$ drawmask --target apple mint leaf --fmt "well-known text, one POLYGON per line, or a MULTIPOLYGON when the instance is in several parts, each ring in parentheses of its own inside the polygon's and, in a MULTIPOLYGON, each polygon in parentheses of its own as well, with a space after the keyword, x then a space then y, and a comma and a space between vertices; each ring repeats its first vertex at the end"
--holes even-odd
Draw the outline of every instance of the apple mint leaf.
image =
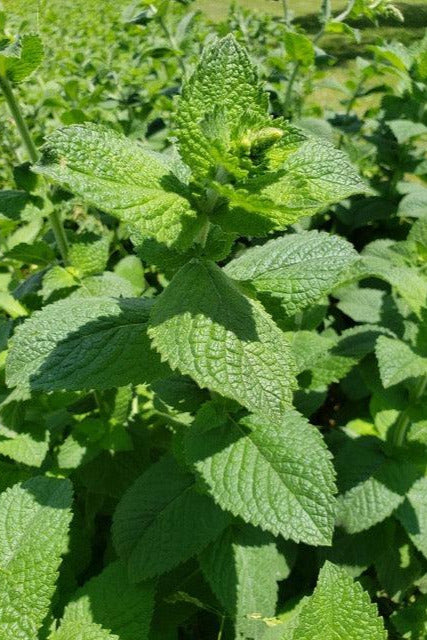
POLYGON ((260 304, 244 296, 234 283, 213 263, 194 259, 182 268, 155 302, 151 312, 149 333, 155 347, 172 368, 190 376, 200 385, 237 401, 252 411, 278 416, 291 402, 294 383, 293 369, 294 365, 289 345, 283 333, 274 323, 260 304))
POLYGON ((345 570, 334 565, 327 561, 320 572, 317 585, 312 595, 304 605, 299 613, 297 626, 292 636, 292 640, 336 640, 340 639, 353 640, 385 640, 387 637, 382 620, 378 615, 377 609, 359 583, 355 582, 345 570))
POLYGON ((15 83, 23 82, 40 64, 43 58, 44 51, 42 42, 39 36, 34 34, 28 34, 19 38, 14 42, 3 48, 0 42, 0 75, 6 76, 9 80, 15 83))
POLYGON ((49 610, 51 598, 54 592, 61 557, 68 549, 68 529, 71 518, 72 487, 68 480, 44 477, 33 478, 2 493, 0 497, 0 598, 0 637, 27 640, 38 637, 37 632, 49 610))
POLYGON ((294 410, 285 411, 276 422, 257 416, 242 418, 239 422, 226 418, 222 420, 216 416, 214 407, 206 405, 201 411, 186 436, 186 450, 188 463, 193 465, 197 473, 201 477, 209 492, 221 508, 264 530, 296 541, 314 545, 329 545, 332 537, 335 512, 334 485, 334 472, 330 455, 319 432, 294 410))
POLYGON ((390 619, 402 638, 406 640, 424 640, 427 636, 427 594, 418 595, 416 599, 393 613, 390 619))
MULTIPOLYGON (((259 86, 257 74, 245 49, 240 46, 232 34, 215 42, 204 49, 201 59, 194 73, 184 85, 177 109, 177 134, 180 153, 195 175, 202 177, 215 170, 216 166, 226 162, 234 140, 239 137, 238 129, 244 119, 256 122, 267 122, 268 98, 259 86)), ((233 161, 231 156, 229 162, 233 161)))
POLYGON ((104 629, 101 625, 95 623, 91 623, 84 620, 83 621, 70 617, 61 621, 59 628, 49 636, 49 640, 120 640, 119 636, 111 634, 109 630, 104 629))
POLYGON ((15 430, 5 426, 0 423, 0 454, 21 463, 31 467, 40 467, 45 459, 49 446, 49 434, 44 425, 35 424, 15 431, 15 430))
POLYGON ((249 526, 235 527, 230 528, 201 554, 200 562, 204 575, 221 604, 234 621, 236 640, 257 639, 262 637, 265 632, 265 624, 259 617, 271 618, 275 615, 278 592, 278 581, 287 577, 290 571, 284 556, 279 553, 274 538, 270 535, 249 526))
POLYGON ((265 155, 270 158, 270 170, 241 181, 236 187, 225 184, 214 183, 213 187, 229 204, 213 212, 211 217, 213 222, 222 226, 225 230, 246 235, 263 235, 274 229, 282 229, 304 216, 311 216, 333 204, 358 193, 368 193, 369 189, 359 176, 345 154, 325 141, 307 137, 304 141, 282 154, 280 142, 265 155))
POLYGON ((297 234, 291 234, 267 242, 263 245, 251 248, 231 262, 225 268, 225 273, 232 278, 241 281, 251 281, 258 291, 268 293, 279 298, 287 314, 291 315, 315 302, 323 295, 331 290, 339 281, 344 270, 354 263, 358 256, 351 244, 339 237, 316 231, 310 231, 297 234))
POLYGON ((120 557, 127 562, 129 579, 134 583, 165 573, 198 553, 221 533, 229 522, 229 516, 220 510, 209 497, 196 491, 194 476, 180 466, 169 454, 152 466, 131 486, 121 499, 114 516, 113 529, 113 538, 115 547, 120 557))
POLYGON ((101 298, 65 299, 47 306, 43 310, 35 312, 28 321, 17 328, 6 364, 7 385, 36 390, 61 390, 102 389, 124 386, 130 383, 137 384, 152 379, 164 371, 157 355, 151 348, 146 332, 150 302, 143 299, 117 299, 101 298))
POLYGON ((405 458, 393 457, 386 455, 377 439, 367 436, 361 439, 351 440, 343 444, 335 458, 335 465, 340 493, 338 499, 337 520, 336 524, 342 527, 349 533, 356 533, 368 529, 391 515, 403 502, 407 493, 419 475, 419 470, 405 458))
POLYGON ((33 170, 54 180, 87 202, 117 217, 131 228, 144 236, 154 237, 160 242, 178 249, 184 249, 191 245, 201 222, 187 199, 187 189, 169 169, 161 155, 154 152, 106 127, 93 124, 67 126, 50 135, 42 151, 42 157, 33 170))
POLYGON ((406 499, 397 511, 397 516, 416 548, 427 558, 427 478, 425 477, 416 481, 407 494, 406 499))
POLYGON ((154 603, 154 587, 152 583, 146 582, 136 585, 130 583, 128 578, 126 565, 120 561, 115 561, 104 569, 102 573, 88 581, 74 596, 65 609, 62 624, 66 623, 87 624, 89 627, 95 623, 101 624, 104 629, 108 629, 122 640, 147 640, 154 603))
POLYGON ((409 346, 402 341, 384 336, 380 336, 377 341, 375 349, 382 383, 385 388, 395 385, 409 378, 427 375, 427 358, 424 358, 415 353, 409 346))

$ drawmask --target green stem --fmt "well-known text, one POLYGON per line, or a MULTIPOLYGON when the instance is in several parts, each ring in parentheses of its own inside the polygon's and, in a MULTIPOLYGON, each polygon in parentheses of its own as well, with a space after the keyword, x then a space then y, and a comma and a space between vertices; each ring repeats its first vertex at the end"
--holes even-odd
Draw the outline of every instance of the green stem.
MULTIPOLYGON (((36 163, 38 159, 38 152, 25 121, 18 103, 13 92, 12 87, 7 77, 0 75, 0 88, 1 88, 24 145, 32 163, 36 163)), ((50 223, 53 231, 58 249, 64 262, 67 262, 68 250, 68 245, 63 224, 57 211, 53 211, 49 216, 50 223)))
POLYGON ((10 111, 15 122, 23 142, 27 150, 33 164, 38 160, 38 153, 22 114, 19 105, 14 96, 11 85, 6 76, 0 75, 0 86, 3 92, 10 111))
POLYGON ((56 243, 61 256, 64 263, 67 263, 68 259, 68 243, 63 224, 60 215, 55 209, 53 212, 49 214, 49 219, 55 238, 56 243))
POLYGON ((287 0, 282 0, 283 11, 284 15, 284 20, 287 27, 290 27, 291 21, 291 16, 287 0))
MULTIPOLYGON (((402 446, 405 441, 408 429, 410 425, 410 418, 406 409, 400 413, 400 414, 395 427, 392 440, 394 445, 398 447, 402 446)), ((423 376, 420 380, 414 390, 411 401, 411 405, 419 400, 423 395, 427 387, 427 376, 423 376)))

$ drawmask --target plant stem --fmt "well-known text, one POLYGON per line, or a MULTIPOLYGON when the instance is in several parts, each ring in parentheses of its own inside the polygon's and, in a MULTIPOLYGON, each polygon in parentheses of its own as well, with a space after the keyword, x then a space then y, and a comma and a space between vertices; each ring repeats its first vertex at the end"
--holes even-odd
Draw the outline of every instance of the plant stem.
POLYGON ((67 264, 68 258, 68 243, 63 224, 60 215, 56 209, 49 214, 49 219, 58 249, 61 255, 63 262, 67 264))
POLYGON ((38 160, 38 153, 22 114, 18 103, 13 93, 11 85, 6 76, 0 75, 0 86, 3 92, 10 111, 15 122, 23 142, 33 164, 38 160))
MULTIPOLYGON (((410 418, 406 409, 400 413, 393 435, 392 441, 395 446, 399 447, 403 445, 405 441, 407 432, 410 425, 410 418)), ((411 404, 417 402, 423 395, 427 387, 427 375, 421 378, 414 390, 411 401, 411 404)))
MULTIPOLYGON (((38 152, 25 121, 18 103, 13 92, 11 84, 6 76, 0 75, 0 85, 12 116, 14 120, 24 145, 33 164, 38 161, 38 152)), ((68 249, 68 244, 63 225, 58 212, 54 210, 49 216, 50 223, 53 231, 58 249, 64 262, 67 263, 68 249)))
POLYGON ((291 21, 291 16, 287 0, 282 0, 283 11, 284 15, 284 20, 287 27, 290 27, 291 21))
MULTIPOLYGON (((162 16, 159 19, 159 23, 162 29, 172 48, 178 52, 179 48, 174 37, 171 33, 162 16)), ((186 71, 185 66, 181 57, 177 54, 177 60, 182 72, 185 76, 186 71)))

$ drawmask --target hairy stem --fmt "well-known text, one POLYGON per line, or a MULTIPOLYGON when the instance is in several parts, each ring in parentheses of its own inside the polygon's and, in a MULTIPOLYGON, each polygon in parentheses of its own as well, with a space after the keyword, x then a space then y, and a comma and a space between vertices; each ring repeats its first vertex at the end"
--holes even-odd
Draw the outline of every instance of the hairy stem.
POLYGON ((12 116, 15 122, 24 145, 32 162, 35 163, 38 159, 38 153, 22 114, 18 103, 15 97, 10 83, 6 76, 0 75, 0 85, 12 116))
MULTIPOLYGON (((22 112, 13 92, 12 87, 7 77, 0 75, 0 88, 1 88, 24 145, 33 164, 38 161, 38 152, 25 121, 22 112)), ((49 220, 53 231, 58 249, 64 262, 67 262, 68 250, 68 243, 59 213, 54 210, 49 216, 49 220)))

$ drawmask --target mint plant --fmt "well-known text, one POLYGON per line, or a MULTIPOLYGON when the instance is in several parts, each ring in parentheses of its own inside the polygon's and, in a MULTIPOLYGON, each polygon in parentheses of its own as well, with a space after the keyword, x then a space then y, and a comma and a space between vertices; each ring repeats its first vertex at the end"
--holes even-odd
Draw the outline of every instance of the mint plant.
MULTIPOLYGON (((32 165, 16 172, 17 189, 0 200, 6 250, 0 275, 10 289, 2 304, 9 317, 0 325, 1 362, 0 453, 0 636, 39 640, 214 640, 383 640, 387 638, 424 637, 427 554, 425 400, 427 383, 426 312, 426 231, 423 217, 395 238, 379 238, 357 246, 330 231, 325 221, 365 204, 378 196, 354 167, 344 149, 353 154, 349 135, 336 136, 336 144, 271 114, 268 97, 247 52, 232 35, 209 41, 193 70, 190 56, 178 64, 173 34, 184 50, 186 25, 177 26, 161 2, 159 12, 138 13, 138 5, 131 7, 131 30, 154 23, 175 53, 170 77, 186 69, 181 95, 176 98, 169 147, 138 142, 136 132, 123 121, 128 137, 104 123, 75 122, 50 133, 32 165), (65 256, 44 221, 53 206, 68 214, 62 231, 68 245, 65 256), (21 220, 32 222, 37 221, 35 234, 20 242, 21 220)), ((289 30, 286 49, 300 69, 306 36, 289 30)), ((418 75, 421 47, 410 66, 418 75)), ((369 4, 357 2, 353 10, 363 13, 369 4)))

